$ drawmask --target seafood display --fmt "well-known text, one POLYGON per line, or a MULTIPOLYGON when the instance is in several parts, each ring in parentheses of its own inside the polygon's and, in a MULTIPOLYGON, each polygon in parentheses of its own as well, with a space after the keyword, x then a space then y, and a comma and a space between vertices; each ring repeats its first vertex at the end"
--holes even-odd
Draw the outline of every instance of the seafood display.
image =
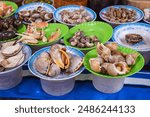
POLYGON ((105 12, 107 13, 102 13, 103 15, 103 17, 112 22, 121 23, 132 22, 136 20, 136 11, 127 9, 122 7, 119 8, 111 7, 105 12))
POLYGON ((0 53, 0 72, 5 71, 8 69, 14 68, 21 64, 24 60, 25 59, 25 55, 22 49, 23 47, 24 46, 19 43, 15 43, 13 40, 13 42, 9 42, 1 44, 0 53))
POLYGON ((35 9, 33 10, 25 10, 21 11, 18 13, 19 17, 19 19, 20 19, 28 23, 37 22, 43 22, 51 20, 53 17, 53 13, 51 12, 52 13, 45 11, 47 10, 42 9, 44 8, 40 6, 35 9))
POLYGON ((0 17, 2 17, 9 16, 14 10, 12 6, 7 5, 4 1, 0 1, 0 17))
POLYGON ((53 1, 51 0, 24 0, 24 4, 28 4, 32 2, 44 2, 49 4, 53 4, 53 1))
POLYGON ((118 45, 115 43, 109 43, 105 45, 104 45, 100 43, 98 43, 97 46, 97 51, 98 57, 89 59, 90 66, 92 70, 99 73, 106 74, 113 76, 123 75, 128 73, 131 69, 131 66, 135 65, 137 57, 138 57, 138 54, 137 53, 127 54, 119 51, 118 49, 118 45))
POLYGON ((72 11, 66 10, 64 10, 60 12, 61 18, 63 22, 70 24, 77 24, 85 22, 92 21, 92 17, 91 16, 83 6, 82 6, 77 10, 72 11))
POLYGON ((150 9, 144 9, 144 13, 145 13, 144 19, 149 22, 150 22, 150 9))
POLYGON ((21 21, 17 19, 13 16, 3 19, 0 19, 0 23, 1 21, 0 26, 0 41, 2 41, 14 38, 16 36, 17 30, 21 25, 22 27, 22 21, 21 21))
POLYGON ((86 36, 83 31, 79 31, 81 30, 77 31, 69 41, 71 45, 76 47, 83 48, 89 48, 95 46, 99 41, 99 39, 95 36, 86 36))
POLYGON ((126 37, 125 38, 127 42, 127 43, 131 44, 135 44, 140 42, 143 41, 143 37, 141 35, 137 34, 128 34, 124 36, 126 37))
POLYGON ((36 59, 35 64, 34 64, 37 71, 42 74, 52 77, 59 75, 63 72, 64 73, 71 73, 75 72, 82 66, 83 62, 83 58, 82 58, 78 56, 73 56, 71 53, 67 52, 66 47, 62 45, 58 44, 54 44, 50 49, 50 51, 49 52, 45 52, 41 53, 39 57, 36 59))
POLYGON ((18 34, 19 36, 23 36, 17 41, 20 42, 28 44, 37 44, 40 42, 38 41, 47 42, 51 42, 57 40, 61 34, 61 32, 59 28, 57 29, 56 30, 56 31, 51 34, 49 38, 48 39, 45 35, 44 27, 45 29, 48 25, 48 23, 46 22, 41 22, 39 23, 36 22, 29 24, 27 28, 27 31, 26 32, 22 34, 18 34))

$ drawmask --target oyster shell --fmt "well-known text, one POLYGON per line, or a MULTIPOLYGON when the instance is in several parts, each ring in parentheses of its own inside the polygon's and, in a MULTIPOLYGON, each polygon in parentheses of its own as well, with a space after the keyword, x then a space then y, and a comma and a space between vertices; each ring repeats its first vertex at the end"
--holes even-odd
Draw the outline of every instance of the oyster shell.
POLYGON ((68 69, 65 71, 71 73, 75 72, 82 66, 83 62, 83 58, 79 56, 72 56, 70 59, 70 65, 68 69))
POLYGON ((90 65, 92 70, 96 72, 101 72, 101 64, 104 62, 102 58, 96 57, 98 58, 91 58, 89 61, 90 65))
POLYGON ((18 44, 9 46, 2 50, 2 54, 7 57, 13 56, 17 54, 19 51, 20 53, 20 49, 21 50, 23 46, 21 44, 17 43, 18 44))
POLYGON ((125 74, 129 72, 129 68, 125 62, 116 62, 118 63, 110 64, 107 66, 107 73, 110 75, 114 76, 121 75, 125 74))
POLYGON ((63 69, 67 69, 70 65, 70 62, 68 54, 67 54, 65 46, 63 46, 59 44, 56 44, 52 46, 50 50, 50 53, 51 57, 55 64, 59 66, 59 67, 63 69))
POLYGON ((3 60, 2 62, 1 60, 1 65, 5 68, 13 68, 19 65, 24 61, 25 57, 24 53, 21 51, 17 54, 18 55, 13 56, 3 60))

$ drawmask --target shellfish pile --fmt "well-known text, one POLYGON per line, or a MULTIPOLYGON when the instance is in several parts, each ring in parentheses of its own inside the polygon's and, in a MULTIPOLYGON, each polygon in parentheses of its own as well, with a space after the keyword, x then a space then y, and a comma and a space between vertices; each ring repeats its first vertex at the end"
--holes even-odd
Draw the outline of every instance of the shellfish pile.
POLYGON ((92 20, 92 17, 91 16, 83 6, 81 6, 80 9, 72 11, 64 10, 60 12, 61 18, 63 22, 71 24, 77 24, 90 21, 92 20))
POLYGON ((96 42, 99 42, 99 39, 95 36, 86 36, 83 31, 79 31, 81 30, 77 31, 69 41, 73 47, 74 46, 81 48, 89 48, 94 46, 98 43, 96 42))
POLYGON ((118 45, 115 43, 109 43, 105 45, 98 43, 97 45, 97 49, 98 57, 94 58, 91 58, 89 61, 90 65, 92 70, 98 73, 107 74, 113 76, 123 75, 128 73, 131 69, 131 66, 134 65, 135 65, 137 57, 138 57, 138 54, 137 53, 127 54, 119 51, 118 49, 118 45))
POLYGON ((78 56, 73 56, 71 53, 67 52, 66 47, 62 45, 58 44, 56 44, 51 47, 49 52, 45 52, 41 53, 39 57, 36 59, 35 64, 35 68, 39 73, 52 77, 62 74, 60 73, 63 71, 66 73, 71 73, 75 72, 82 66, 83 62, 83 58, 78 56))
POLYGON ((21 26, 22 26, 22 21, 21 21, 17 19, 13 16, 3 19, 0 19, 0 41, 3 41, 14 38, 16 36, 15 32, 16 33, 18 28, 21 26))
POLYGON ((19 36, 23 36, 17 41, 20 42, 27 44, 37 44, 40 42, 38 41, 46 42, 50 42, 54 41, 59 38, 59 37, 61 34, 61 32, 59 28, 57 29, 56 30, 56 31, 51 34, 49 38, 46 37, 45 34, 44 28, 48 26, 48 23, 47 22, 43 22, 37 23, 38 22, 34 22, 30 24, 29 24, 27 28, 27 31, 26 32, 22 34, 18 34, 19 36))
POLYGON ((144 13, 145 13, 144 19, 149 22, 150 22, 150 9, 144 9, 144 13))
POLYGON ((9 42, 1 44, 0 53, 0 72, 5 71, 3 70, 14 68, 22 63, 25 59, 25 55, 22 49, 23 47, 24 46, 19 43, 15 43, 13 40, 13 42, 9 42))
POLYGON ((14 10, 12 6, 7 5, 4 1, 0 1, 0 17, 4 17, 10 15, 14 10))
POLYGON ((19 18, 28 23, 37 22, 44 22, 52 19, 53 18, 53 14, 48 12, 43 9, 44 8, 40 6, 35 9, 33 10, 27 10, 21 11, 18 13, 19 17, 19 18))
POLYGON ((131 22, 132 22, 136 20, 136 11, 127 9, 122 7, 123 8, 117 8, 111 7, 105 12, 107 13, 103 13, 103 17, 112 22, 120 23, 131 22))

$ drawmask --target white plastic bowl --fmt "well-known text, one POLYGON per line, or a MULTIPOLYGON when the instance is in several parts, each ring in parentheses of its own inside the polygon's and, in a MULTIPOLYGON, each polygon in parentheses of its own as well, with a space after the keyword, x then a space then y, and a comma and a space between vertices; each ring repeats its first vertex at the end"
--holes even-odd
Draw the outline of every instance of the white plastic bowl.
POLYGON ((123 24, 118 26, 114 29, 114 33, 112 39, 120 45, 123 46, 133 49, 141 53, 143 56, 145 60, 145 64, 148 64, 150 60, 150 25, 145 23, 133 23, 131 24, 123 24), (127 34, 137 34, 141 35, 144 39, 145 40, 139 43, 135 44, 132 45, 127 43, 125 39, 125 35, 127 34))
POLYGON ((2 72, 0 72, 0 90, 5 90, 10 89, 18 85, 22 80, 22 66, 27 62, 30 57, 32 52, 31 51, 30 47, 25 45, 24 44, 23 51, 25 54, 25 58, 24 62, 15 68, 2 72))

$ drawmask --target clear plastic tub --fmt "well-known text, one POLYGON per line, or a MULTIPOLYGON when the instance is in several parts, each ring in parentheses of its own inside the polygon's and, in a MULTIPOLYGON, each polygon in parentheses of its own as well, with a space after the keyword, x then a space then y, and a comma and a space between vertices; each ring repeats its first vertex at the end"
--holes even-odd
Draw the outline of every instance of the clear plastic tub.
POLYGON ((139 51, 143 56, 145 60, 145 65, 147 65, 150 61, 150 51, 139 51))
POLYGON ((23 53, 24 52, 26 56, 24 62, 17 67, 9 70, 8 71, 0 72, 0 90, 5 90, 10 89, 18 85, 22 80, 22 66, 27 62, 31 55, 31 50, 29 46, 24 45, 23 49, 23 53))
POLYGON ((62 80, 59 81, 59 80, 54 81, 41 79, 41 84, 44 91, 49 94, 55 96, 59 96, 64 95, 70 92, 71 92, 74 87, 75 83, 75 78, 70 78, 72 79, 62 80))
POLYGON ((124 84, 125 78, 107 78, 99 77, 95 76, 93 79, 93 81, 92 81, 95 88, 99 91, 105 93, 115 93, 119 91, 123 88, 124 84))
MULTIPOLYGON (((66 74, 62 72, 60 75, 52 77, 47 76, 38 72, 35 67, 35 65, 34 67, 35 62, 41 53, 45 52, 49 52, 51 47, 47 47, 43 48, 35 52, 30 59, 28 63, 29 70, 30 70, 32 74, 33 74, 39 78, 40 78, 41 82, 42 88, 47 94, 55 96, 61 96, 66 94, 70 92, 74 87, 75 81, 75 77, 76 77, 84 70, 84 66, 83 66, 78 70, 75 72, 70 74, 66 74)), ((75 56, 79 56, 83 58, 84 56, 84 55, 81 51, 71 47, 67 46, 66 47, 67 52, 68 52, 75 56)))

